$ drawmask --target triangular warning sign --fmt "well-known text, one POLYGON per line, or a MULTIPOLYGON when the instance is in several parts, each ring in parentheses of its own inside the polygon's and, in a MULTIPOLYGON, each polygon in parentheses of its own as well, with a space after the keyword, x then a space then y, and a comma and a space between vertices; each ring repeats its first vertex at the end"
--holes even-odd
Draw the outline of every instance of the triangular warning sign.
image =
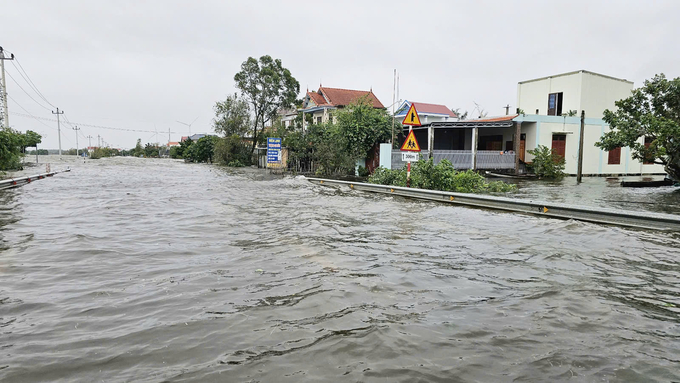
POLYGON ((401 151, 409 151, 420 152, 421 150, 413 131, 411 130, 408 135, 401 148, 401 151))
POLYGON ((402 122, 402 125, 419 126, 421 125, 421 123, 417 112, 414 103, 412 103, 407 113, 402 122))

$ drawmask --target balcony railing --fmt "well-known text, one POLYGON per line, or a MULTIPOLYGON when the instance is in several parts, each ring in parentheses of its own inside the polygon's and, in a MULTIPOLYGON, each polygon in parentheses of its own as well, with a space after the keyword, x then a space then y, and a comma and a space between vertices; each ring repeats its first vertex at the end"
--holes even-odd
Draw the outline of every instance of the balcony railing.
MULTIPOLYGON (((514 169, 515 163, 515 152, 487 151, 478 150, 477 153, 477 169, 483 169, 487 170, 496 169, 514 169)), ((434 163, 436 164, 445 159, 452 163, 454 168, 463 170, 472 168, 472 151, 468 150, 433 150, 434 163)), ((406 163, 401 160, 401 151, 397 150, 392 150, 392 169, 398 169, 403 167, 406 163)), ((426 151, 422 151, 422 158, 428 159, 430 154, 426 151)))

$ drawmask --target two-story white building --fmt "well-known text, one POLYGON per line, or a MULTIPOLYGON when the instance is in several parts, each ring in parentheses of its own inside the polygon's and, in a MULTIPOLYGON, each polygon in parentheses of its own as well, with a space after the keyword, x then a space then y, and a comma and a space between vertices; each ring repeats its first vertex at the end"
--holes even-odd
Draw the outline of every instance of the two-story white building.
MULTIPOLYGON (((526 152, 542 145, 554 149, 566 159, 565 172, 569 174, 577 174, 580 133, 580 112, 585 111, 583 175, 634 174, 664 174, 663 165, 649 164, 632 159, 630 148, 620 148, 607 152, 593 145, 611 128, 602 120, 604 109, 616 110, 615 102, 629 97, 634 87, 633 82, 582 70, 519 82, 517 92, 518 108, 521 114, 513 120, 521 126, 519 160, 530 162, 534 158, 526 152)), ((644 138, 639 142, 644 143, 644 138)))

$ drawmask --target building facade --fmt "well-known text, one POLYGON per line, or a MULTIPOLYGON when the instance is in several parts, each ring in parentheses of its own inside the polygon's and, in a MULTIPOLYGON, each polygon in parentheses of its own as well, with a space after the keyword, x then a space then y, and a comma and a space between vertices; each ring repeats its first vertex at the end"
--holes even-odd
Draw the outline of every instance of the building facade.
MULTIPOLYGON (((629 97, 634 87, 633 82, 587 71, 582 70, 531 80, 518 82, 518 107, 523 113, 513 120, 521 126, 519 159, 530 163, 534 158, 527 152, 541 145, 553 149, 565 158, 565 172, 569 174, 577 174, 580 136, 581 112, 585 112, 583 163, 583 175, 616 175, 665 174, 662 165, 644 163, 633 159, 630 148, 620 148, 607 152, 594 145, 610 128, 602 118, 605 109, 616 110, 615 102, 629 97)), ((640 138, 640 143, 644 143, 644 138, 640 138)))
POLYGON ((382 104, 371 90, 366 91, 321 87, 315 92, 307 92, 303 101, 302 113, 311 114, 313 119, 313 124, 332 123, 336 121, 332 111, 345 107, 351 103, 356 101, 364 97, 371 103, 374 108, 385 108, 382 104))
MULTIPOLYGON (((527 152, 541 145, 552 149, 565 158, 565 173, 572 175, 577 175, 581 126, 581 112, 585 111, 583 144, 583 175, 599 176, 618 175, 665 174, 663 166, 634 160, 630 148, 618 148, 611 151, 604 151, 594 145, 610 128, 602 118, 605 109, 616 110, 615 102, 630 97, 634 84, 629 81, 586 71, 577 71, 522 82, 518 82, 517 101, 519 113, 514 115, 459 121, 437 121, 413 129, 425 156, 433 156, 435 163, 447 158, 459 169, 480 169, 513 171, 519 173, 526 163, 531 163, 534 157, 527 152)), ((400 167, 404 165, 397 160, 400 156, 396 152, 392 157, 392 167, 400 167)), ((640 144, 646 144, 645 138, 640 138, 640 144)))

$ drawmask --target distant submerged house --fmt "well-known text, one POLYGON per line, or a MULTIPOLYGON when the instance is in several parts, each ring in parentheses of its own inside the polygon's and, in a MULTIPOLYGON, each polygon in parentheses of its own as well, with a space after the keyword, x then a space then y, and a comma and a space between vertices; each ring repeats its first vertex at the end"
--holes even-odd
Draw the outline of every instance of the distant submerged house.
POLYGON ((316 92, 307 91, 303 101, 302 113, 311 113, 313 118, 313 123, 317 124, 336 121, 332 111, 346 106, 362 97, 367 97, 375 108, 383 109, 384 105, 379 100, 371 90, 367 91, 332 88, 320 86, 316 92))
POLYGON ((399 107, 395 113, 395 118, 402 121, 412 104, 414 105, 420 119, 421 124, 426 125, 435 122, 439 122, 454 121, 458 116, 454 113, 447 106, 439 104, 433 104, 418 102, 413 102, 405 100, 399 107))

